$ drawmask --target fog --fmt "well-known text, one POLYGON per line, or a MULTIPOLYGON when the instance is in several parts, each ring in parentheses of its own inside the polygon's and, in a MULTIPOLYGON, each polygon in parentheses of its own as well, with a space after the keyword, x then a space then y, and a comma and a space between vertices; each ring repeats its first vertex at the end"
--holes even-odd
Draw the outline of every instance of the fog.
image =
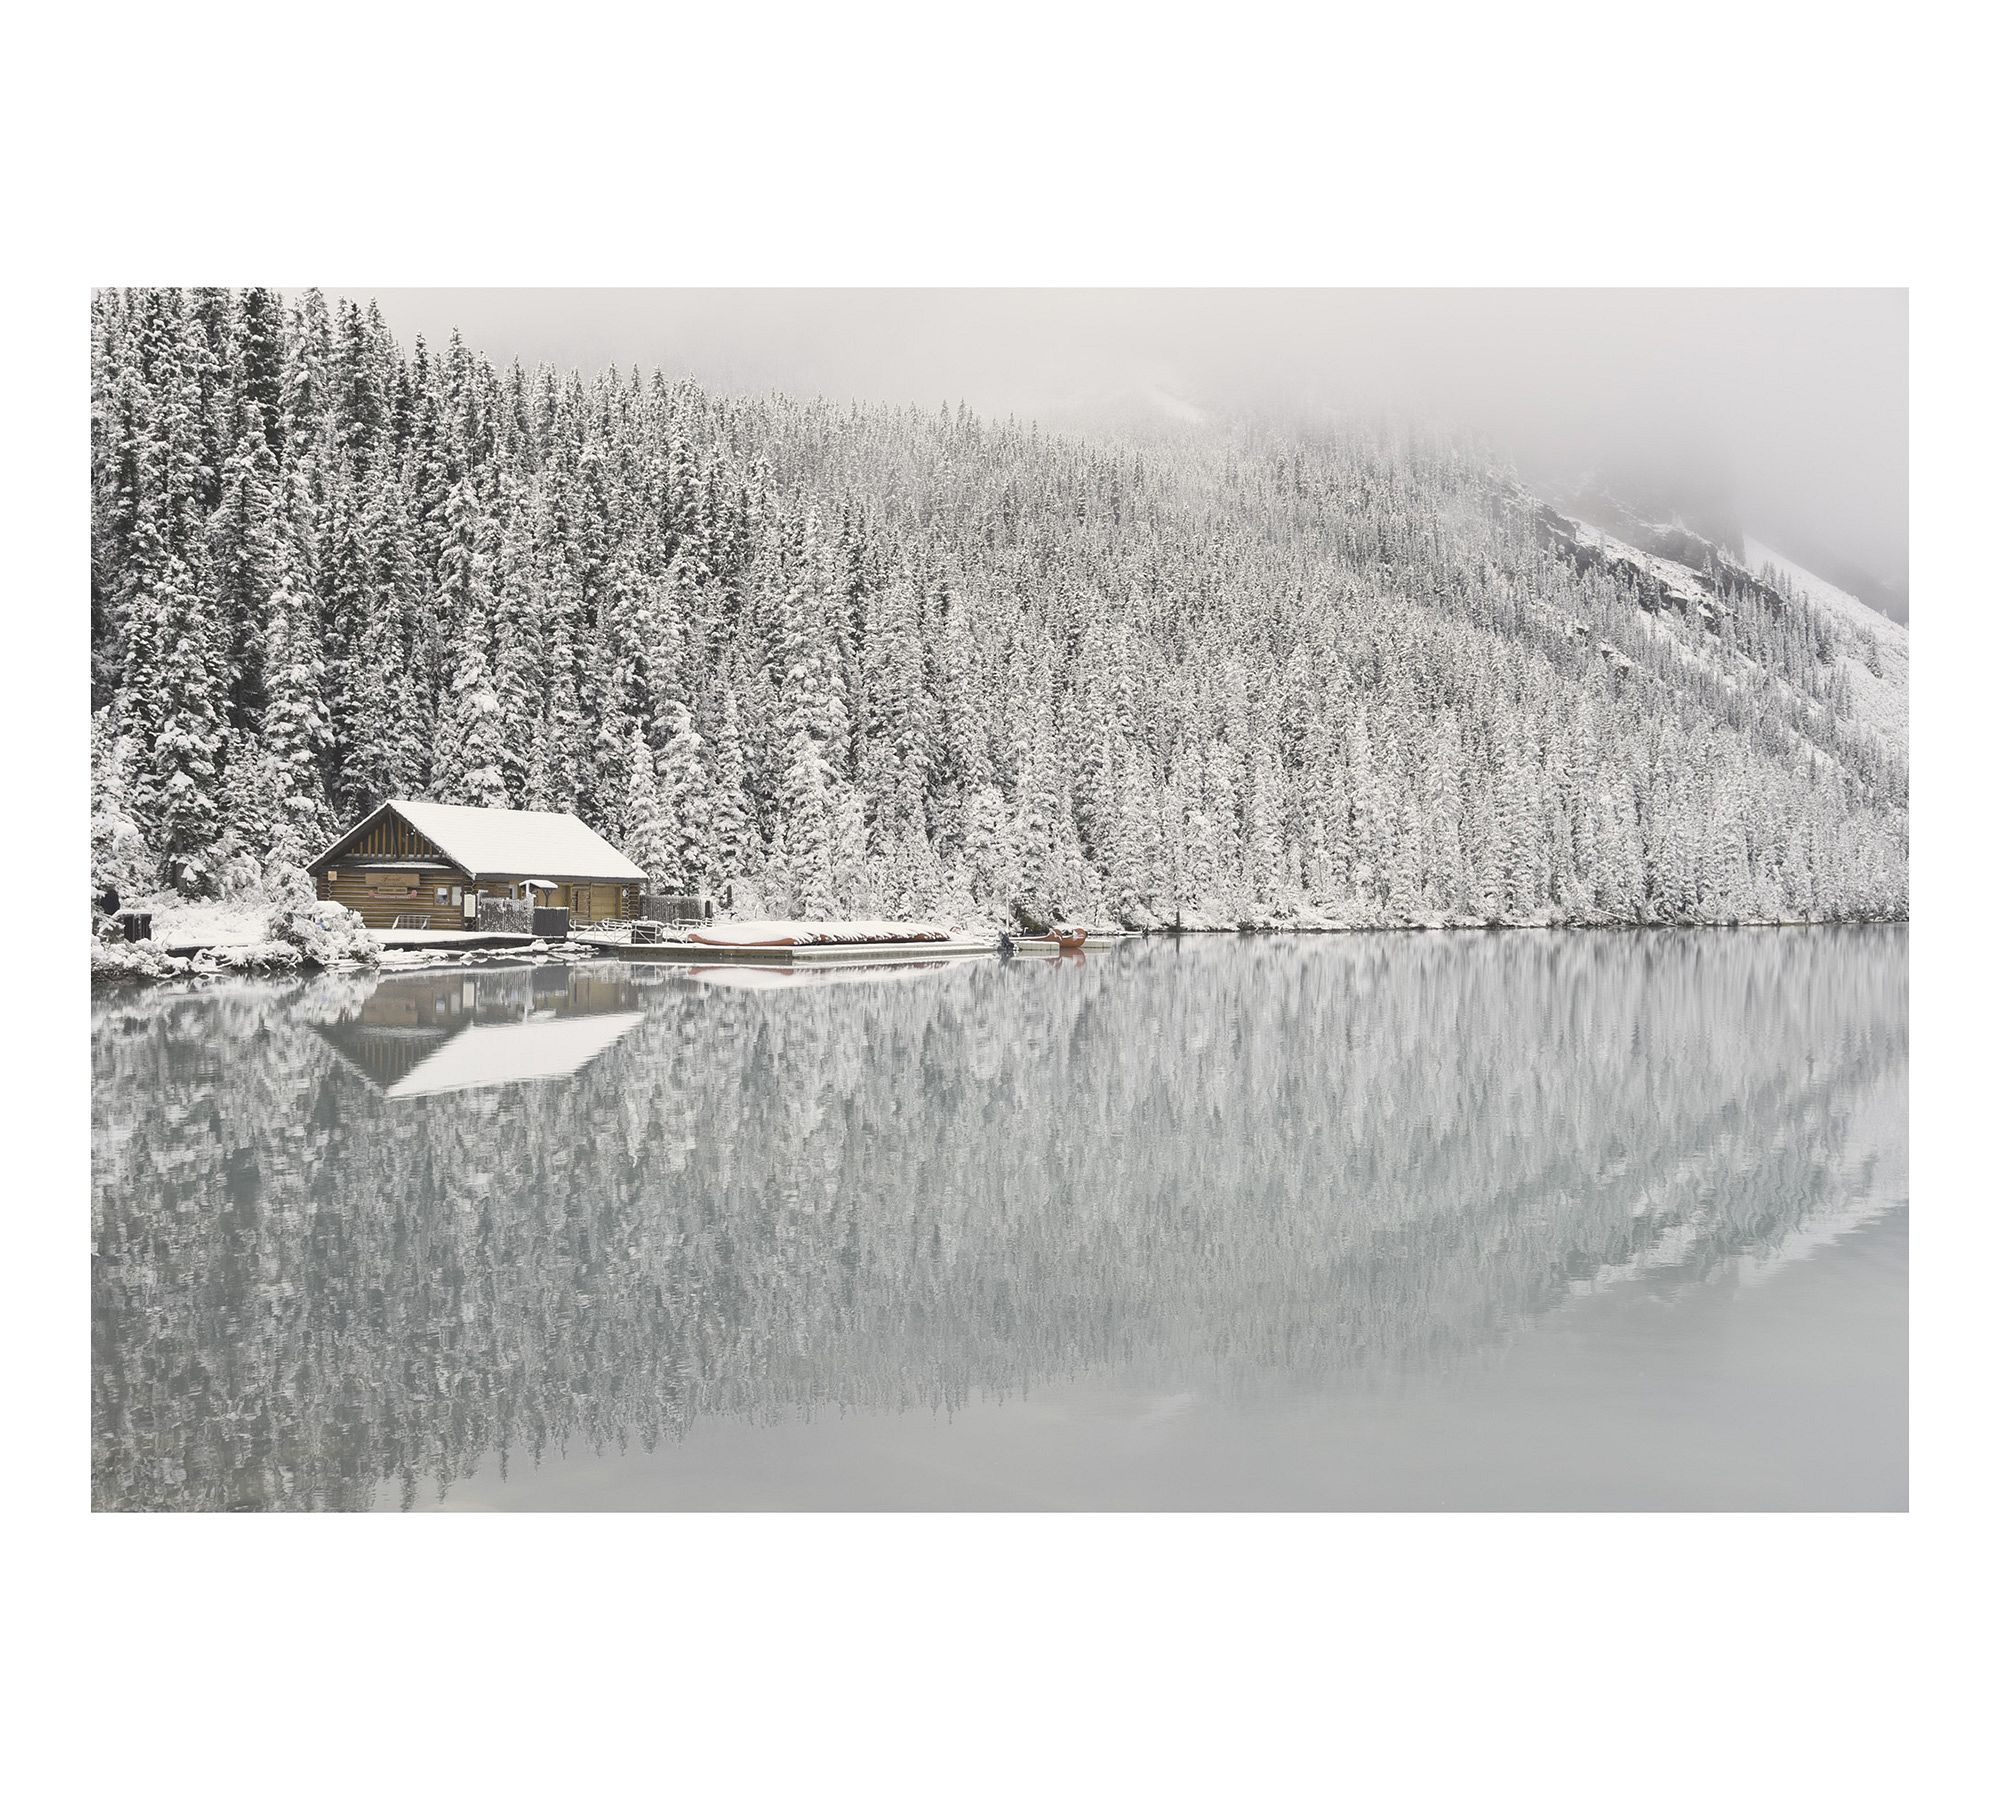
POLYGON ((399 338, 443 339, 455 328, 490 357, 594 370, 612 362, 688 375, 714 388, 973 407, 1068 426, 1141 418, 1186 428, 1247 411, 1312 422, 1345 413, 1405 415, 1482 434, 1540 484, 1557 490, 1596 477, 1621 496, 1728 536, 1740 529, 1902 617, 1907 615, 1907 294, 1901 290, 824 290, 329 289, 377 302, 399 338))

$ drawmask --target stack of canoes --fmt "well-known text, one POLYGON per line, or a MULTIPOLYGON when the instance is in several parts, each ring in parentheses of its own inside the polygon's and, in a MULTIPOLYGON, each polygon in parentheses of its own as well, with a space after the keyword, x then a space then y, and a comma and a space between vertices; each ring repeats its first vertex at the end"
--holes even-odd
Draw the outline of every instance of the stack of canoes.
POLYGON ((901 922, 870 920, 756 920, 708 924, 687 933, 688 942, 720 948, 795 948, 815 946, 940 943, 952 936, 944 926, 928 922, 901 922))

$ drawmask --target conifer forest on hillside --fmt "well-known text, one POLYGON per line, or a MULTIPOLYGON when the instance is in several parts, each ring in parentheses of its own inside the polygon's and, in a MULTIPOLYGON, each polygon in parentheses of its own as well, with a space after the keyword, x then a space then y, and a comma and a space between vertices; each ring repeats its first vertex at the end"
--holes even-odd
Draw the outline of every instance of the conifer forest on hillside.
POLYGON ((575 811, 645 866, 659 892, 739 890, 787 914, 1354 924, 1900 919, 1908 912, 1907 633, 1712 544, 1666 559, 1561 516, 1470 446, 1384 426, 1284 430, 1247 421, 1073 437, 968 413, 714 395, 663 372, 499 368, 460 342, 397 344, 374 309, 258 288, 101 291, 92 313, 92 873, 128 893, 233 894, 303 861, 386 796, 575 811))

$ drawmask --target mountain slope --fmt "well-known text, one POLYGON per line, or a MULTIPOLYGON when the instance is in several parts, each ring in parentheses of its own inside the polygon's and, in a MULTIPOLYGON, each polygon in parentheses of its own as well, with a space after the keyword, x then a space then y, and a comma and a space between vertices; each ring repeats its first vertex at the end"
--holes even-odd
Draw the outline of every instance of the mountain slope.
POLYGON ((1909 710, 1909 627, 1755 540, 1745 539, 1745 562, 1773 586, 1787 586, 1810 605, 1822 608, 1846 625, 1850 635, 1837 652, 1852 684, 1856 715, 1874 725, 1889 741, 1906 748, 1909 710))
POLYGON ((626 848, 663 890, 728 887, 801 913, 943 912, 1027 921, 1089 911, 1146 921, 1404 923, 1894 918, 1906 908, 1907 772, 1892 696, 1905 663, 1822 600, 1684 540, 1671 557, 1565 515, 1449 442, 1394 431, 1181 423, 1136 440, 1087 441, 958 413, 722 399, 658 375, 498 371, 460 346, 400 348, 371 313, 252 290, 100 294, 93 332, 93 832, 101 877, 209 893, 301 856, 384 793, 574 810, 626 848))

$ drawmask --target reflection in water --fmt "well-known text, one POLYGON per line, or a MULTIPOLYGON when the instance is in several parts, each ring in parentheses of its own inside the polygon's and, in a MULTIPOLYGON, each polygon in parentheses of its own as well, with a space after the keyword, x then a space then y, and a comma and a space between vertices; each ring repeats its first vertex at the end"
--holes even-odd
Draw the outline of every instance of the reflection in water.
POLYGON ((1048 959, 968 963, 892 981, 744 983, 637 965, 151 991, 101 1001, 95 1012, 94 1490, 99 1507, 355 1507, 519 1458, 658 1447, 712 1417, 767 1423, 838 1409, 950 1408, 1107 1370, 1143 1370, 1165 1391, 1231 1404, 1459 1364, 1575 1294, 1635 1276, 1695 1282, 1903 1200, 1906 937, 1897 927, 1754 932, 1384 935, 1135 942, 1071 968, 1048 959), (529 1041, 570 1025, 602 1034, 565 1066, 529 1041))
POLYGON ((372 1085, 394 1099, 530 1080, 571 1077, 641 1018, 627 985, 595 970, 540 969, 419 974, 385 978, 352 1009, 311 1023, 372 1085))
POLYGON ((679 978, 705 985, 731 987, 747 990, 784 991, 831 985, 882 985, 921 979, 945 970, 970 966, 962 961, 933 960, 914 962, 768 966, 746 965, 668 965, 679 978))

